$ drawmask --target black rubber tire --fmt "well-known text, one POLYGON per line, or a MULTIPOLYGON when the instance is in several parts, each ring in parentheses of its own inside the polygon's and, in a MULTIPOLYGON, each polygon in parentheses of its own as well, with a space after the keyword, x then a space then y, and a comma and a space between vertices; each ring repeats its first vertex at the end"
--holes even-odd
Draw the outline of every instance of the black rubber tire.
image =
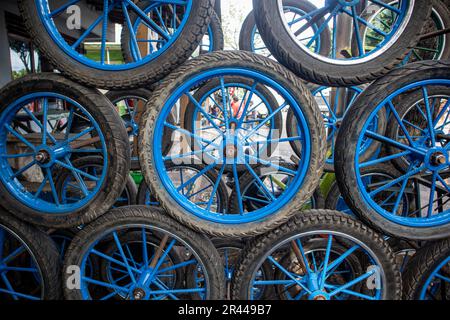
POLYGON ((225 51, 203 55, 186 63, 175 72, 165 79, 154 92, 141 123, 141 134, 139 138, 139 156, 145 179, 155 193, 156 198, 160 200, 163 207, 172 216, 185 225, 199 231, 207 233, 212 236, 223 237, 251 237, 265 232, 286 221, 300 209, 305 201, 311 197, 319 183, 319 179, 322 173, 325 154, 325 137, 320 112, 313 98, 301 80, 280 65, 267 58, 255 54, 244 52, 225 51), (282 84, 285 89, 289 91, 302 107, 303 114, 310 130, 312 148, 309 172, 296 196, 280 211, 260 222, 237 225, 229 225, 214 223, 198 218, 181 208, 175 200, 171 198, 159 180, 159 176, 153 164, 153 147, 152 143, 155 123, 162 108, 174 90, 192 76, 213 68, 238 66, 266 74, 274 80, 282 84))
MULTIPOLYGON (((251 11, 244 21, 241 28, 239 36, 239 48, 240 50, 252 52, 251 41, 252 43, 252 33, 256 25, 254 11, 251 11)), ((287 0, 283 0, 283 5, 298 8, 305 12, 311 12, 317 9, 313 4, 307 1, 287 0)), ((320 52, 323 55, 328 55, 331 49, 331 40, 330 30, 326 27, 321 34, 320 39, 322 44, 320 52)), ((324 18, 322 18, 317 21, 319 25, 325 22, 324 18)))
POLYGON ((404 290, 404 300, 416 300, 420 299, 420 292, 433 271, 446 259, 450 256, 450 239, 446 239, 426 246, 419 250, 409 263, 403 276, 404 290))
POLYGON ((121 194, 125 193, 127 197, 128 201, 126 205, 123 206, 137 205, 136 204, 137 194, 138 190, 135 182, 133 178, 129 175, 128 175, 126 179, 126 182, 124 190, 121 194))
MULTIPOLYGON (((408 94, 407 96, 403 96, 397 101, 394 102, 395 108, 401 119, 408 115, 414 119, 408 118, 410 122, 423 129, 423 128, 427 126, 426 121, 417 109, 416 111, 411 111, 411 109, 415 104, 423 99, 421 90, 417 90, 408 94)), ((388 120, 388 124, 386 127, 386 137, 390 138, 396 141, 398 140, 398 134, 401 130, 397 121, 394 115, 391 115, 388 120)), ((404 157, 394 159, 391 161, 396 168, 402 172, 406 172, 408 168, 408 163, 404 157)), ((449 90, 445 87, 432 86, 428 90, 429 97, 442 94, 448 94, 449 90)), ((400 150, 387 144, 386 149, 387 154, 397 154, 400 150)), ((437 107, 434 111, 433 118, 437 116, 439 110, 437 107)), ((409 125, 407 128, 412 129, 409 125)))
POLYGON ((310 210, 297 215, 283 225, 251 241, 247 246, 235 275, 232 288, 233 299, 240 300, 245 300, 249 299, 250 283, 253 273, 261 261, 272 248, 283 241, 302 233, 322 230, 335 231, 349 235, 365 244, 377 257, 385 274, 385 284, 387 287, 382 298, 384 300, 396 300, 401 299, 402 286, 401 283, 401 277, 395 262, 395 258, 391 249, 388 244, 381 235, 359 222, 337 211, 325 210, 310 210))
POLYGON ((277 60, 307 81, 329 86, 346 86, 364 84, 383 76, 397 65, 401 63, 406 56, 417 43, 424 24, 431 10, 431 3, 427 1, 416 1, 409 21, 405 29, 396 42, 381 55, 363 64, 349 65, 338 65, 322 61, 307 53, 297 45, 285 28, 278 7, 278 0, 269 0, 263 1, 253 0, 253 6, 259 31, 268 47, 277 60))
MULTIPOLYGON (((229 198, 228 213, 235 214, 239 214, 239 205, 237 200, 237 196, 234 186, 231 193, 229 198)), ((314 207, 308 209, 320 209, 324 208, 324 199, 322 194, 319 188, 317 188, 312 195, 311 199, 314 203, 314 207)), ((239 182, 240 186, 240 190, 244 189, 252 183, 255 179, 250 172, 246 172, 240 176, 239 182)), ((297 166, 290 163, 284 162, 280 162, 280 166, 287 168, 291 170, 297 170, 297 166)), ((260 165, 254 168, 256 175, 257 173, 260 178, 262 169, 263 170, 268 168, 260 165)), ((248 206, 244 202, 244 208, 248 206)))
MULTIPOLYGON (((215 11, 213 11, 210 22, 209 26, 211 29, 212 34, 214 39, 213 44, 212 51, 220 51, 224 50, 224 37, 221 20, 215 11)), ((200 54, 204 54, 208 52, 206 52, 200 51, 200 54)))
POLYGON ((50 237, 58 250, 61 264, 61 267, 64 259, 65 253, 68 247, 68 246, 76 234, 76 232, 80 229, 72 228, 70 229, 61 229, 51 230, 47 233, 50 237), (60 241, 61 238, 65 238, 64 240, 70 240, 68 245, 63 247, 60 241))
POLYGON ((112 206, 122 191, 129 170, 130 160, 130 151, 127 141, 128 137, 122 121, 109 100, 96 89, 86 88, 55 73, 42 73, 23 77, 10 83, 0 91, 0 112, 21 97, 34 92, 53 92, 68 96, 84 107, 97 122, 104 136, 108 154, 108 164, 107 173, 100 192, 95 196, 93 200, 80 210, 71 212, 67 214, 49 214, 29 208, 21 203, 12 195, 7 190, 4 185, 0 182, 0 202, 6 209, 19 218, 31 223, 52 228, 69 228, 88 223, 104 213, 112 206))
MULTIPOLYGON (((144 179, 139 186, 137 196, 136 204, 139 205, 146 205, 146 194, 149 189, 144 179)), ((152 196, 150 196, 150 201, 153 202, 157 202, 157 200, 152 196)))
MULTIPOLYGON (((35 44, 39 49, 40 53, 47 57, 54 66, 60 71, 74 80, 88 86, 114 90, 121 89, 137 88, 147 84, 155 83, 163 78, 188 59, 197 47, 206 31, 213 11, 214 0, 203 0, 193 1, 191 12, 181 33, 172 45, 162 54, 148 63, 137 68, 118 72, 94 69, 76 61, 66 54, 59 47, 53 40, 43 24, 39 18, 39 10, 33 0, 19 0, 19 8, 24 21, 31 38, 35 44)), ((125 39, 122 39, 122 44, 124 44, 125 39)))
POLYGON ((399 238, 424 241, 442 239, 450 236, 450 228, 445 225, 437 227, 415 228, 399 225, 384 218, 366 204, 358 189, 354 164, 357 141, 363 127, 374 108, 380 104, 390 93, 411 83, 425 79, 437 78, 450 79, 450 61, 425 61, 410 64, 392 71, 386 76, 376 81, 359 96, 348 112, 340 130, 336 143, 336 153, 335 157, 336 179, 343 196, 348 206, 368 225, 386 234, 399 238), (367 106, 367 101, 372 102, 367 106))
MULTIPOLYGON (((232 240, 226 239, 214 238, 210 239, 220 254, 220 249, 225 248, 230 248, 240 250, 240 253, 234 269, 236 269, 238 261, 242 259, 241 255, 245 248, 245 240, 232 240)), ((273 271, 270 266, 270 265, 265 263, 261 266, 263 274, 269 277, 273 276, 273 271)), ((268 287, 262 294, 263 300, 266 300, 273 296, 274 287, 268 287)), ((227 284, 227 299, 230 300, 232 299, 231 294, 231 283, 227 284)))
POLYGON ((143 100, 148 101, 149 97, 150 97, 152 92, 150 90, 142 88, 135 88, 137 89, 127 90, 111 90, 106 93, 105 96, 114 104, 122 100, 126 97, 132 96, 133 97, 137 97, 143 100))
MULTIPOLYGON (((223 269, 221 264, 221 260, 214 246, 208 238, 193 231, 183 226, 166 215, 163 210, 155 207, 131 206, 132 207, 114 209, 109 212, 87 226, 77 234, 67 252, 63 271, 67 269, 69 266, 80 265, 82 259, 86 252, 92 244, 98 237, 115 228, 126 225, 143 224, 154 226, 178 236, 190 246, 198 255, 202 262, 209 277, 210 281, 209 300, 219 300, 223 298, 225 290, 223 269)), ((81 295, 78 289, 71 290, 64 286, 64 295, 67 300, 81 300, 81 295)), ((63 276, 65 282, 67 279, 68 275, 64 271, 63 276)))
POLYGON ((62 286, 60 269, 61 270, 59 253, 54 243, 50 237, 39 229, 17 219, 4 211, 0 211, 0 226, 15 234, 26 246, 34 259, 40 272, 42 282, 41 287, 43 300, 60 300, 62 294, 61 290, 62 286))

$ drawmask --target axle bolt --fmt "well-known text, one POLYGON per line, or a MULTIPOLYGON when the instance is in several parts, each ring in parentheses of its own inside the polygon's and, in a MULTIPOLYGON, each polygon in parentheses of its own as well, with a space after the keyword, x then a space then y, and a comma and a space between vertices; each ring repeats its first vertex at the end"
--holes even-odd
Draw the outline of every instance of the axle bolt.
POLYGON ((133 296, 135 300, 141 300, 145 298, 145 291, 139 288, 138 288, 133 291, 133 296))

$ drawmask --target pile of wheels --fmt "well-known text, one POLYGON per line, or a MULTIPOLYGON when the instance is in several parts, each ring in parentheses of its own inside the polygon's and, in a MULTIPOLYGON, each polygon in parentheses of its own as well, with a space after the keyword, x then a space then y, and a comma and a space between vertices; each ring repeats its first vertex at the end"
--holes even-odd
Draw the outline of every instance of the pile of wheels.
POLYGON ((132 1, 128 0, 20 0, 20 10, 35 44, 60 73, 45 73, 21 77, 0 90, 0 299, 210 299, 342 300, 355 299, 448 299, 450 276, 450 98, 450 57, 449 10, 439 1, 395 0, 328 0, 318 7, 307 1, 253 0, 254 9, 243 25, 240 42, 242 51, 209 52, 223 49, 223 34, 211 0, 132 1), (111 29, 120 32, 121 58, 110 58, 111 29), (73 30, 67 21, 77 9, 81 11, 81 28, 73 30), (92 54, 92 45, 101 53, 92 54), (105 96, 97 88, 109 90, 105 96))

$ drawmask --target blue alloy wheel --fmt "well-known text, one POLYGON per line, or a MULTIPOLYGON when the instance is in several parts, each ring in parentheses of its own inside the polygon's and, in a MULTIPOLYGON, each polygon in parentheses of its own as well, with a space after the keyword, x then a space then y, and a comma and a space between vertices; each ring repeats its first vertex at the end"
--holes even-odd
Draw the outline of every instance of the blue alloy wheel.
POLYGON ((52 300, 60 298, 60 262, 57 249, 50 238, 45 234, 39 230, 25 223, 18 220, 4 212, 0 212, 0 297, 1 301, 25 300, 52 300))
POLYGON ((292 74, 276 65, 270 59, 244 52, 223 52, 205 55, 187 63, 184 68, 167 79, 156 90, 157 94, 148 103, 139 144, 143 147, 139 153, 145 179, 169 213, 194 228, 211 234, 240 236, 263 232, 264 226, 281 224, 310 198, 318 183, 318 175, 307 175, 307 172, 321 172, 321 155, 324 151, 324 136, 319 111, 308 91, 292 74), (252 174, 260 187, 270 200, 257 210, 247 211, 244 207, 243 196, 238 177, 245 172, 252 174), (275 197, 253 169, 258 165, 264 165, 288 173, 292 178, 287 188, 275 197), (218 211, 212 206, 219 186, 224 179, 235 192, 238 200, 237 213, 218 211), (185 190, 186 186, 193 184, 207 172, 215 172, 217 178, 210 181, 209 196, 203 206, 192 202, 185 190), (183 164, 204 163, 202 171, 180 184, 170 176, 166 165, 171 162, 183 164), (174 126, 166 121, 169 114, 180 114, 180 104, 184 102, 193 104, 200 116, 194 128, 181 125, 176 120, 174 126), (300 129, 296 136, 288 136, 272 127, 276 117, 285 114, 289 109, 293 110, 300 129), (303 148, 297 167, 293 170, 282 167, 271 159, 281 159, 290 163, 291 148, 290 141, 298 141, 303 148), (166 156, 161 154, 162 132, 166 126, 174 131, 172 151, 166 156), (200 84, 220 83, 202 100, 197 100, 195 91, 200 84), (270 90, 278 103, 268 111, 259 87, 270 90), (263 115, 257 115, 263 112, 270 112, 263 115))
POLYGON ((404 275, 403 280, 406 288, 404 298, 410 300, 420 300, 447 301, 450 297, 450 242, 448 238, 421 248, 411 260, 407 266, 407 270, 404 275))
POLYGON ((419 41, 419 36, 431 10, 431 1, 407 0, 390 1, 386 0, 328 0, 319 2, 314 2, 317 6, 315 10, 300 14, 292 21, 285 18, 284 0, 271 0, 263 1, 253 0, 254 13, 258 29, 263 41, 275 58, 302 78, 308 81, 327 86, 344 86, 364 84, 376 79, 385 74, 399 63, 419 41), (330 50, 323 53, 314 51, 314 47, 324 32, 329 32, 330 50), (300 27, 292 28, 293 23, 301 22, 300 27))
POLYGON ((154 1, 108 0, 72 0, 62 1, 56 0, 21 0, 19 4, 27 27, 40 50, 61 71, 76 80, 89 85, 111 89, 137 88, 146 83, 158 81, 190 57, 206 33, 212 13, 213 0, 154 1))
POLYGON ((128 169, 129 148, 126 147, 126 133, 121 121, 108 100, 97 91, 84 88, 55 74, 43 74, 24 78, 10 84, 1 91, 2 102, 0 109, 0 192, 3 205, 13 213, 21 218, 34 223, 51 227, 67 227, 76 226, 105 212, 119 195, 128 169), (62 196, 62 187, 57 182, 60 172, 66 172, 80 191, 78 199, 69 201, 62 196), (100 160, 95 176, 78 169, 73 163, 79 158, 87 155, 96 157, 100 160), (123 157, 115 157, 120 153, 123 157))
POLYGON ((449 143, 450 89, 449 66, 448 62, 423 62, 413 64, 393 72, 384 79, 376 82, 367 89, 350 109, 339 133, 336 145, 336 173, 339 187, 346 202, 357 215, 378 228, 383 232, 394 236, 420 240, 428 240, 449 236, 450 211, 449 202, 448 167, 450 162, 449 143), (401 176, 380 181, 376 188, 367 188, 362 173, 365 168, 375 165, 393 163, 401 172, 401 176), (361 159, 360 155, 354 150, 359 150, 362 144, 370 141, 378 145, 382 152, 368 160, 361 159), (370 127, 370 123, 380 113, 390 114, 388 128, 385 134, 376 133, 370 127), (402 209, 403 197, 413 192, 413 203, 406 211, 402 209), (392 199, 393 206, 383 206, 377 199, 381 196, 386 199, 392 199), (366 100, 369 96, 371 103, 367 105, 366 100))
POLYGON ((400 274, 395 264, 393 253, 385 241, 377 234, 353 219, 336 211, 318 210, 304 211, 288 223, 261 237, 245 249, 236 272, 236 276, 233 283, 233 299, 257 299, 256 293, 265 288, 275 287, 274 298, 284 300, 382 300, 399 299, 401 295, 401 283, 400 274), (258 271, 264 263, 268 263, 273 271, 273 279, 258 279, 258 271))
POLYGON ((80 231, 74 239, 66 254, 65 267, 79 266, 81 274, 81 288, 65 288, 65 298, 72 300, 113 300, 117 299, 136 300, 167 300, 213 299, 221 299, 224 294, 224 277, 219 255, 209 240, 180 225, 166 216, 161 209, 136 206, 122 209, 114 209, 80 231), (191 266, 196 266, 200 281, 193 283, 184 280, 184 276, 191 266), (100 272, 90 273, 90 261, 95 261, 100 272))

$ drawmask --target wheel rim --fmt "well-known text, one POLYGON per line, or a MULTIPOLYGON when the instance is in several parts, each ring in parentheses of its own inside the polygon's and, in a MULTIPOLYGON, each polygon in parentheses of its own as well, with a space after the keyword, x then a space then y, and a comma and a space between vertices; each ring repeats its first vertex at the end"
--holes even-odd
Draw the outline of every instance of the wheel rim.
MULTIPOLYGON (((307 123, 300 106, 287 90, 271 79, 260 73, 245 69, 233 68, 211 70, 190 79, 177 89, 165 103, 156 121, 153 136, 153 157, 155 161, 155 168, 161 182, 170 195, 177 203, 191 214, 206 220, 220 223, 237 224, 255 221, 274 213, 288 202, 296 193, 303 182, 310 159, 310 135, 307 123), (210 154, 208 148, 211 144, 216 149, 222 148, 218 158, 212 161, 208 160, 204 170, 208 171, 216 168, 219 172, 219 177, 215 182, 217 186, 223 175, 225 167, 229 165, 232 169, 234 180, 239 181, 237 174, 237 166, 242 165, 250 172, 255 172, 249 164, 251 159, 264 165, 275 166, 266 160, 239 152, 240 156, 226 157, 227 138, 234 142, 240 138, 235 134, 231 134, 230 122, 236 123, 236 127, 239 131, 241 124, 238 119, 226 119, 228 131, 223 132, 217 128, 213 129, 216 134, 220 131, 218 142, 205 139, 179 127, 168 124, 166 119, 182 95, 188 96, 191 101, 195 100, 189 92, 192 88, 213 78, 222 78, 221 92, 225 93, 221 96, 227 107, 223 114, 232 114, 230 102, 226 101, 225 84, 223 80, 226 76, 240 76, 254 80, 254 86, 260 83, 272 88, 285 100, 267 119, 270 120, 289 104, 294 111, 301 128, 299 136, 290 138, 302 141, 303 153, 297 170, 292 172, 294 179, 290 186, 278 199, 262 209, 246 214, 240 206, 240 214, 218 214, 209 210, 204 210, 193 204, 177 191, 177 188, 166 174, 165 161, 192 161, 196 164, 199 160, 195 155, 210 154), (182 133, 188 139, 193 139, 198 143, 209 143, 204 150, 178 154, 171 156, 161 157, 161 150, 162 134, 164 126, 169 126, 173 131, 182 133)), ((204 116, 213 124, 211 118, 197 102, 197 106, 204 116)), ((251 131, 260 130, 267 122, 262 122, 251 131)), ((235 143, 240 144, 239 148, 244 146, 241 140, 235 143)), ((173 137, 173 141, 180 141, 179 137, 173 137)), ((277 142, 288 142, 282 139, 277 139, 277 142)), ((266 141, 273 142, 265 136, 266 141)), ((247 114, 244 110, 241 114, 247 114)), ((207 156, 200 159, 208 159, 207 156)), ((239 188, 235 182, 235 188, 239 188)), ((247 136, 254 134, 250 132, 247 136)))
POLYGON ((264 280, 260 281, 255 279, 256 271, 252 277, 250 283, 248 296, 252 299, 255 288, 267 286, 283 286, 287 288, 297 287, 298 291, 293 300, 324 300, 357 298, 361 299, 378 300, 384 298, 386 285, 385 275, 378 258, 365 244, 351 236, 335 231, 323 230, 319 231, 313 231, 295 235, 277 244, 257 263, 258 270, 263 263, 268 263, 277 271, 284 275, 285 279, 264 280), (289 270, 282 265, 277 258, 281 254, 285 256, 286 252, 293 252, 294 257, 302 266, 298 271, 289 270), (350 274, 346 264, 351 256, 362 264, 362 274, 350 274), (325 254, 318 255, 319 249, 307 251, 307 245, 320 240, 325 245, 319 250, 325 254), (336 255, 332 254, 337 243, 345 246, 346 252, 336 255), (376 286, 362 289, 369 283, 376 286), (361 283, 361 288, 355 290, 361 283), (346 278, 341 274, 346 274, 346 278), (366 281, 370 278, 370 282, 366 281))
MULTIPOLYGON (((292 33, 284 16, 281 14, 284 26, 291 37, 302 50, 320 61, 338 65, 351 65, 363 63, 373 60, 382 55, 395 44, 404 31, 411 17, 414 8, 415 0, 404 0, 387 3, 377 0, 370 0, 367 2, 374 7, 369 10, 386 10, 394 15, 394 21, 391 26, 387 26, 388 30, 385 32, 365 19, 357 12, 357 8, 362 2, 359 0, 352 1, 340 0, 328 1, 323 5, 309 14, 309 16, 318 16, 325 17, 325 21, 319 28, 307 45, 302 44, 292 33), (336 41, 339 34, 337 20, 343 16, 348 16, 352 23, 352 29, 357 36, 358 51, 358 56, 352 56, 352 53, 347 53, 345 58, 339 58, 339 54, 336 49, 336 41), (332 49, 329 56, 325 56, 317 54, 310 50, 309 47, 322 31, 328 27, 332 35, 332 49), (384 38, 374 48, 368 52, 366 52, 367 47, 362 43, 365 37, 361 38, 360 31, 360 26, 366 26, 384 38)), ((280 13, 282 12, 282 0, 278 0, 280 13)), ((306 15, 298 19, 307 19, 306 15)))
POLYGON ((133 43, 133 47, 138 48, 138 43, 142 42, 149 43, 162 43, 161 47, 151 51, 144 57, 139 58, 138 49, 131 50, 134 60, 133 62, 127 62, 120 64, 106 64, 107 55, 106 51, 107 33, 107 28, 112 22, 109 21, 111 11, 115 9, 119 10, 124 17, 126 27, 130 30, 135 30, 131 24, 129 13, 133 12, 141 14, 135 22, 136 27, 139 25, 146 13, 130 0, 120 0, 116 1, 106 0, 101 5, 102 12, 98 12, 97 17, 91 25, 85 31, 91 31, 101 26, 103 32, 98 36, 100 39, 100 60, 90 59, 88 55, 84 55, 76 51, 86 38, 90 32, 84 32, 71 46, 63 37, 61 28, 58 28, 57 24, 54 19, 72 5, 79 4, 80 0, 67 1, 63 6, 56 6, 54 0, 35 0, 39 16, 49 34, 58 47, 73 59, 83 64, 88 67, 103 70, 117 71, 122 70, 129 70, 143 65, 155 59, 166 51, 178 38, 186 23, 192 8, 192 0, 186 0, 180 6, 180 1, 164 1, 164 3, 155 3, 147 8, 147 14, 153 11, 156 15, 155 19, 150 18, 145 21, 150 28, 146 29, 157 33, 163 40, 163 42, 150 39, 136 39, 136 34, 132 31, 131 36, 133 43), (172 12, 183 12, 182 18, 178 23, 177 19, 169 19, 170 23, 174 22, 176 24, 166 25, 162 20, 160 12, 164 6, 169 7, 172 12), (108 20, 103 19, 105 15, 108 15, 108 20))
MULTIPOLYGON (((257 26, 255 25, 252 30, 251 35, 251 48, 252 52, 260 54, 270 58, 272 57, 272 55, 264 43, 259 33, 257 26)), ((283 6, 283 12, 286 20, 289 21, 288 24, 291 31, 297 27, 298 22, 295 21, 298 15, 305 15, 306 12, 298 8, 290 6, 283 6)), ((320 52, 321 48, 321 41, 319 36, 314 42, 315 44, 312 49, 316 53, 320 52)), ((318 28, 316 24, 309 28, 314 32, 318 30, 318 28)), ((308 39, 304 39, 303 42, 304 42, 308 39)))
POLYGON ((0 297, 4 300, 19 300, 23 299, 30 300, 42 300, 45 294, 43 284, 44 280, 39 266, 34 255, 28 246, 15 232, 0 224, 0 297))
POLYGON ((358 189, 367 205, 383 217, 394 223, 410 227, 422 228, 439 226, 447 224, 450 218, 450 211, 446 203, 447 194, 450 190, 445 180, 447 176, 441 177, 446 170, 448 155, 446 137, 448 117, 446 117, 450 103, 448 96, 438 101, 430 102, 428 92, 431 86, 450 86, 450 81, 434 79, 410 84, 390 95, 372 111, 358 138, 357 149, 364 139, 370 139, 383 145, 395 146, 399 152, 385 156, 378 156, 368 161, 361 161, 359 154, 355 155, 355 167, 358 189), (410 124, 400 118, 395 108, 395 99, 401 95, 408 92, 408 90, 422 90, 425 112, 421 110, 428 128, 421 129, 422 134, 418 136, 412 136, 409 128, 410 124), (375 190, 367 191, 362 182, 361 175, 361 169, 368 166, 389 161, 407 156, 411 160, 405 173, 396 179, 388 181, 375 190), (374 197, 381 192, 389 192, 389 188, 400 183, 401 187, 398 191, 397 199, 404 194, 406 188, 413 188, 419 196, 416 196, 416 209, 401 216, 396 214, 395 205, 392 212, 384 209, 374 201, 374 197), (395 117, 396 123, 401 129, 406 141, 397 141, 376 133, 368 129, 368 124, 378 112, 384 108, 395 117), (435 115, 431 113, 435 103, 442 109, 435 115), (422 192, 429 194, 428 199, 420 200, 422 192), (422 201, 429 203, 423 205, 422 201), (418 177, 415 182, 413 177, 418 177), (422 191, 428 187, 428 191, 422 191), (441 158, 444 164, 440 163, 441 158), (441 134, 444 138, 439 138, 441 134))
POLYGON ((132 224, 115 228, 100 234, 83 254, 80 265, 82 278, 81 283, 81 295, 84 300, 92 299, 105 300, 113 298, 139 300, 183 299, 188 296, 197 295, 209 298, 209 278, 204 264, 195 250, 182 239, 170 232, 161 228, 142 224, 132 224), (166 279, 172 279, 173 272, 179 269, 184 271, 189 266, 198 266, 202 273, 203 287, 187 287, 183 284, 179 286, 168 286, 166 279), (105 261, 107 279, 101 279, 99 275, 86 275, 85 271, 90 259, 105 261), (128 233, 135 233, 140 235, 140 240, 134 241, 135 246, 131 247, 121 239, 121 236, 128 233), (172 260, 168 258, 170 254, 177 254, 178 250, 183 253, 184 260, 175 265, 172 260), (117 247, 109 254, 105 254, 102 249, 102 242, 117 247), (153 235, 153 239, 159 239, 159 243, 149 243, 149 235, 153 235), (104 291, 97 291, 99 286, 104 291), (160 255, 156 254, 160 248, 160 255))
POLYGON ((0 175, 0 180, 10 193, 24 205, 37 211, 48 214, 64 214, 79 210, 92 201, 101 189, 106 178, 108 164, 106 143, 98 123, 88 111, 75 101, 63 95, 45 92, 26 95, 7 107, 0 116, 0 164, 2 168, 0 175), (55 185, 55 175, 59 169, 66 169, 71 172, 84 192, 84 196, 78 202, 64 203, 58 195, 58 191, 55 185), (74 156, 84 154, 97 155, 103 158, 102 171, 97 178, 79 171, 70 163, 74 156), (8 142, 15 139, 24 146, 18 154, 15 150, 7 149, 8 142), (32 158, 20 168, 14 168, 8 160, 32 158), (88 182, 94 185, 90 192, 86 186, 88 182), (33 168, 33 176, 24 176, 29 174, 33 168), (28 186, 28 181, 34 181, 28 186), (87 137, 92 137, 92 141, 87 137))
MULTIPOLYGON (((403 62, 404 64, 409 63, 416 61, 429 60, 441 60, 443 56, 446 46, 446 34, 433 38, 437 39, 431 43, 430 39, 420 41, 417 45, 408 55, 403 62)), ((429 21, 433 23, 433 30, 429 30, 429 28, 426 28, 427 32, 432 32, 442 30, 445 28, 444 22, 440 13, 433 7, 431 16, 429 21)))
POLYGON ((419 300, 447 300, 448 296, 450 281, 450 277, 448 276, 448 272, 450 260, 450 256, 447 257, 434 269, 426 280, 423 286, 420 291, 419 300), (447 275, 441 275, 444 271, 447 275))

